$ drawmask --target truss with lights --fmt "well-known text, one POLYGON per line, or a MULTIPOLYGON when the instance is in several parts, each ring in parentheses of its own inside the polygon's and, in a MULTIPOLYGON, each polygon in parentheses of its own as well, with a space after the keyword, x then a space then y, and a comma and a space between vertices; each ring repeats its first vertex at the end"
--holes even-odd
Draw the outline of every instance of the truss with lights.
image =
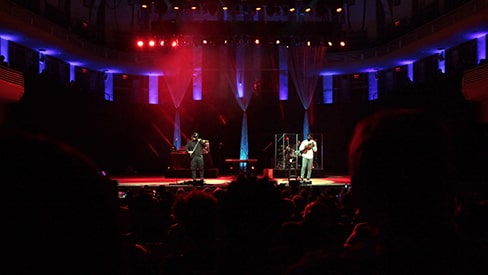
POLYGON ((225 37, 217 38, 213 37, 209 38, 198 37, 190 35, 174 35, 166 37, 154 37, 156 36, 140 37, 136 38, 134 43, 137 50, 154 51, 163 49, 167 49, 190 46, 196 46, 241 45, 250 45, 301 46, 328 46, 331 50, 336 49, 344 49, 348 46, 345 40, 319 39, 315 38, 311 39, 301 39, 294 37, 283 38, 267 37, 236 36, 232 37, 225 37))
POLYGON ((267 45, 307 45, 311 46, 320 45, 326 45, 330 47, 345 48, 346 43, 338 18, 342 15, 343 1, 301 1, 281 0, 257 1, 249 0, 235 1, 209 0, 199 1, 185 0, 175 1, 165 0, 163 1, 140 1, 141 7, 147 10, 148 17, 154 17, 154 12, 158 14, 157 19, 152 21, 150 29, 147 34, 134 37, 137 49, 143 49, 147 50, 185 46, 204 45, 244 44, 267 45))

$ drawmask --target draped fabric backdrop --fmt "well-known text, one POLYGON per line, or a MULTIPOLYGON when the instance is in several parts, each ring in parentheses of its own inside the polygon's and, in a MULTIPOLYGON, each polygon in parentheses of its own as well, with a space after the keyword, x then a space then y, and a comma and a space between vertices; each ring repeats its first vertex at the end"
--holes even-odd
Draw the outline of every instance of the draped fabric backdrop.
POLYGON ((164 79, 169 91, 175 111, 174 132, 174 144, 177 149, 181 146, 180 119, 179 108, 192 80, 193 72, 193 49, 189 47, 183 47, 176 50, 173 55, 168 55, 168 57, 165 61, 164 68, 164 74, 163 79, 164 79))
POLYGON ((288 77, 289 73, 288 66, 288 48, 285 46, 280 46, 279 49, 279 65, 278 63, 279 69, 279 100, 288 100, 288 77))
POLYGON ((192 78, 193 82, 193 99, 196 100, 202 100, 202 59, 203 51, 201 46, 196 46, 194 47, 193 48, 193 74, 192 78))
MULTIPOLYGON (((320 78, 320 69, 323 65, 325 61, 326 47, 324 46, 313 47, 305 46, 298 46, 296 47, 291 47, 289 51, 288 67, 290 72, 290 75, 294 84, 298 95, 305 111, 304 117, 303 134, 305 136, 310 132, 309 111, 317 84, 320 78)), ((313 125, 313 117, 312 119, 312 123, 313 125)))
MULTIPOLYGON (((259 79, 261 72, 261 48, 258 46, 254 46, 238 45, 235 49, 235 54, 226 46, 222 46, 223 57, 224 59, 222 63, 225 69, 222 70, 228 82, 232 92, 243 113, 241 132, 240 154, 239 155, 240 159, 248 159, 249 155, 247 116, 247 109, 251 100, 254 89, 254 85, 259 79)), ((245 169, 247 165, 244 163, 240 166, 245 169)))

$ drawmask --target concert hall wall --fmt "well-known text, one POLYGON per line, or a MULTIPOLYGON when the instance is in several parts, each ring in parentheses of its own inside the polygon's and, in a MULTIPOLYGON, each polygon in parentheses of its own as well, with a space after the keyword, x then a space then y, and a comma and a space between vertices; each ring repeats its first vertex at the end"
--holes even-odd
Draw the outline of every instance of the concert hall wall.
MULTIPOLYGON (((170 99, 154 105, 138 103, 105 101, 99 96, 61 85, 56 85, 38 76, 26 78, 25 95, 19 103, 8 106, 5 125, 9 127, 18 127, 50 135, 72 144, 93 157, 101 167, 111 174, 139 173, 144 174, 163 174, 169 164, 169 156, 173 138, 175 110, 170 99)), ((390 98, 363 103, 322 104, 316 101, 309 111, 312 117, 311 132, 324 134, 324 170, 327 175, 347 173, 347 148, 354 125, 359 119, 376 110, 393 106, 427 106, 445 115, 455 126, 457 143, 459 144, 456 161, 472 170, 478 158, 477 144, 477 115, 476 106, 472 103, 461 101, 447 101, 444 96, 442 101, 429 101, 420 93, 394 100, 390 98)), ((203 138, 211 140, 211 153, 216 167, 225 169, 224 158, 239 158, 242 120, 244 114, 229 91, 225 87, 215 72, 205 72, 204 83, 208 89, 215 89, 215 92, 206 93, 201 101, 194 101, 188 91, 179 110, 181 125, 182 144, 185 144, 190 134, 197 130, 203 138)), ((273 168, 274 146, 268 146, 274 139, 275 134, 290 132, 298 132, 302 130, 304 111, 294 91, 290 87, 289 100, 278 101, 275 93, 262 90, 256 91, 246 112, 248 129, 249 157, 259 159, 256 169, 273 168)))

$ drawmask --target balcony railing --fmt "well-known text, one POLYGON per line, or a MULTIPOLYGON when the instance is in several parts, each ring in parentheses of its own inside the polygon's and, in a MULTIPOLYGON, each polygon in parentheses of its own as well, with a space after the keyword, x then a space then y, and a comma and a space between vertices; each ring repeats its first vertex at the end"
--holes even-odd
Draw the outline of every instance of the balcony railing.
MULTIPOLYGON (((457 25, 473 16, 488 9, 488 0, 477 0, 471 1, 440 17, 408 33, 380 46, 362 50, 336 53, 329 53, 326 57, 326 63, 332 66, 336 65, 339 66, 357 62, 363 63, 369 61, 374 62, 374 60, 386 56, 409 46, 414 45, 426 38, 441 31, 457 25)), ((154 53, 126 52, 108 48, 91 43, 71 32, 63 28, 52 23, 38 15, 16 5, 8 1, 0 1, 0 11, 16 18, 29 26, 37 28, 42 31, 48 33, 59 40, 77 47, 86 52, 87 56, 101 57, 104 59, 134 66, 157 66, 154 63, 154 53)))
POLYGON ((462 80, 462 92, 466 100, 473 101, 483 101, 488 100, 488 63, 483 65, 479 66, 464 72, 462 80))
POLYGON ((0 102, 15 102, 19 101, 22 97, 24 93, 24 79, 22 73, 0 65, 0 102))

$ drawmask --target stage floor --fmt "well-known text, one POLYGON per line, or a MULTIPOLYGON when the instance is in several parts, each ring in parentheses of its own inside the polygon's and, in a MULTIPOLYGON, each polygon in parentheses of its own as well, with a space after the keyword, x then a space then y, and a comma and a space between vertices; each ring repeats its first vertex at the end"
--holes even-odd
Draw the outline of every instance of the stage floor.
MULTIPOLYGON (((133 176, 112 176, 111 179, 117 181, 119 187, 125 187, 148 186, 153 187, 161 185, 170 186, 174 186, 191 185, 191 178, 169 178, 162 176, 150 176, 137 175, 133 176)), ((311 178, 312 185, 304 185, 306 186, 337 187, 351 184, 350 183, 350 177, 345 175, 338 175, 334 176, 330 176, 322 178, 311 178)), ((232 176, 220 176, 218 177, 205 179, 204 184, 210 186, 226 186, 236 177, 232 176)), ((272 178, 280 185, 290 185, 288 178, 272 178)))

